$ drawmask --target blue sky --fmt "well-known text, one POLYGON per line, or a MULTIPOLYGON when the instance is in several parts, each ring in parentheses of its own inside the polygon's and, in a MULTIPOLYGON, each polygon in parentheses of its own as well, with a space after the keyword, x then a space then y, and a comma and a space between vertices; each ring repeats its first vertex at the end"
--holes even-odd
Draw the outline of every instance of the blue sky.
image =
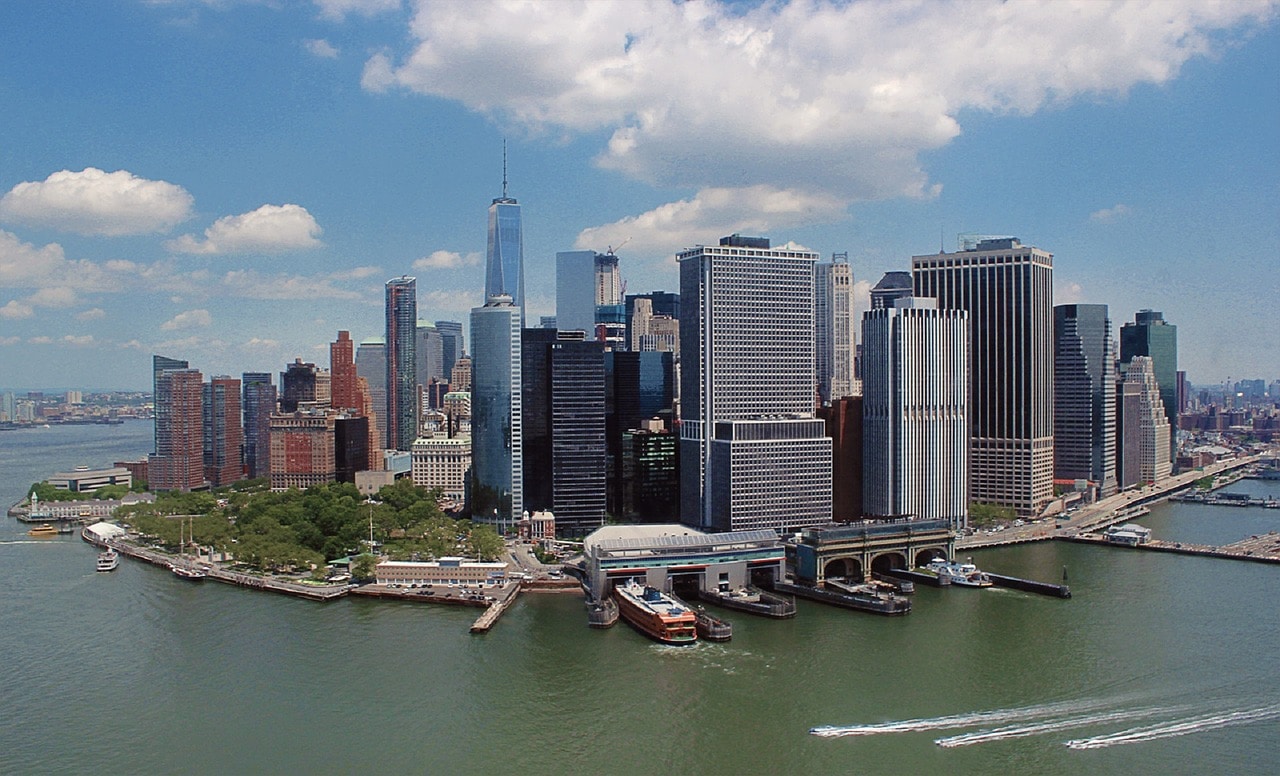
POLYGON ((966 233, 1009 234, 1055 253, 1056 301, 1109 303, 1116 328, 1141 308, 1159 309, 1179 327, 1180 363, 1194 383, 1280 375, 1275 310, 1280 296, 1280 28, 1276 3, 745 3, 421 3, 369 0, 50 3, 13 0, 0 4, 0 388, 148 388, 151 353, 188 359, 208 375, 280 369, 295 356, 327 364, 327 343, 343 328, 357 340, 382 334, 382 282, 401 273, 418 276, 420 318, 464 320, 482 298, 486 208, 501 189, 503 139, 508 145, 510 192, 523 206, 529 311, 553 313, 555 251, 617 246, 629 292, 678 289, 674 252, 736 231, 795 242, 822 253, 847 252, 861 287, 966 233))

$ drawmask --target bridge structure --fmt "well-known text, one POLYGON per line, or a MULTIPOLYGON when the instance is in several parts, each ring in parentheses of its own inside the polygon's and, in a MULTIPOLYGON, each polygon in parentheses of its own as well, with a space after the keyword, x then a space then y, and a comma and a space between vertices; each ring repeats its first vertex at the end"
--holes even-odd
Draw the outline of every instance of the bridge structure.
POLYGON ((787 562, 795 577, 802 582, 819 585, 829 576, 865 580, 871 573, 922 566, 937 556, 953 558, 955 549, 955 535, 949 520, 903 519, 834 524, 806 529, 786 542, 787 562))

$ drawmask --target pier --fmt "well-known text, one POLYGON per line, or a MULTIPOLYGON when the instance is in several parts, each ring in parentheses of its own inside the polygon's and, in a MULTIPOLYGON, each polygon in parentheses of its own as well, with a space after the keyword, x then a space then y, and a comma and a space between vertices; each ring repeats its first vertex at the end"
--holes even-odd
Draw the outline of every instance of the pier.
POLYGON ((1275 564, 1280 563, 1280 534, 1274 531, 1264 535, 1255 535, 1241 541, 1226 545, 1216 546, 1157 540, 1152 540, 1132 546, 1119 544, 1107 540, 1104 536, 1097 534, 1084 534, 1068 537, 1059 537, 1067 541, 1085 544, 1101 545, 1125 549, 1141 550, 1249 561, 1275 564))
POLYGON ((470 633, 479 634, 487 633, 516 598, 520 589, 519 585, 512 584, 507 586, 502 597, 490 604, 486 610, 471 626, 470 633))
POLYGON ((1012 589, 1060 598, 1071 598, 1071 593, 1069 586, 1043 582, 997 574, 990 572, 985 572, 995 586, 1004 587, 1012 589))

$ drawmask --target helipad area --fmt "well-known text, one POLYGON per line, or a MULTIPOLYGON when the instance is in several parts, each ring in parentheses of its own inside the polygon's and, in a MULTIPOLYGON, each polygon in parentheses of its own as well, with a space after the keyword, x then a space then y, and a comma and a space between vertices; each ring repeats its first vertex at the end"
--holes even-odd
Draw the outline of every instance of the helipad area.
POLYGON ((709 534, 678 524, 649 525, 606 526, 590 534, 584 541, 587 581, 594 595, 607 597, 614 582, 631 578, 642 578, 645 584, 663 590, 670 589, 669 582, 676 578, 685 583, 697 583, 699 589, 718 589, 741 588, 762 577, 782 580, 785 554, 779 534, 772 530, 754 530, 709 534))

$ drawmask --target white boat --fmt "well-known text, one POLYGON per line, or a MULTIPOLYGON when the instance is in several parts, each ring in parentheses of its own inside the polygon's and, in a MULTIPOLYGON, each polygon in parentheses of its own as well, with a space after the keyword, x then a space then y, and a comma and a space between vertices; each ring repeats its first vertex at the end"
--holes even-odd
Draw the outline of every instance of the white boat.
POLYGON ((119 564, 119 553, 113 549, 109 548, 97 555, 96 571, 101 572, 107 572, 115 570, 119 564))
POLYGON ((938 557, 929 562, 925 567, 926 571, 934 573, 941 579, 948 579, 952 585, 975 587, 989 587, 993 584, 988 575, 980 570, 970 561, 963 563, 949 561, 944 558, 938 557))

